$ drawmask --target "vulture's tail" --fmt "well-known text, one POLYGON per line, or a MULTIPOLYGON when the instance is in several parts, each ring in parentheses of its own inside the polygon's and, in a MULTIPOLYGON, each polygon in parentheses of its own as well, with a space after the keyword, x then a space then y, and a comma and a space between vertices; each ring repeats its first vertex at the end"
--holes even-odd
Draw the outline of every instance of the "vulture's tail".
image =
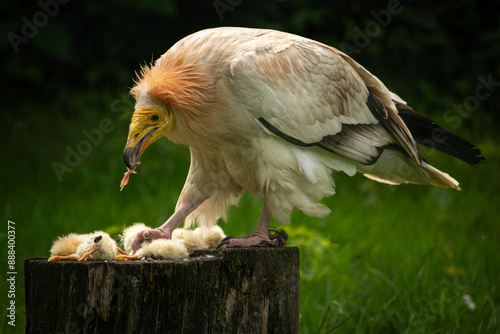
POLYGON ((480 150, 476 146, 464 139, 447 131, 430 119, 418 114, 405 104, 394 101, 398 110, 399 115, 406 125, 417 143, 434 148, 451 155, 468 163, 474 167, 487 160, 482 155, 480 150))

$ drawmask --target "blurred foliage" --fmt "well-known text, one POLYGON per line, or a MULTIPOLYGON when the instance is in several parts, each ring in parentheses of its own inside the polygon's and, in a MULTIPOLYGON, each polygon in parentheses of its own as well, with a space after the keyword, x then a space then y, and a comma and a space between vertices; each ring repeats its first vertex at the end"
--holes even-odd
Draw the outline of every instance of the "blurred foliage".
MULTIPOLYGON (((73 1, 63 5, 52 0, 45 3, 57 4, 46 24, 38 28, 38 33, 25 44, 20 44, 18 53, 14 52, 9 38, 3 38, 0 44, 3 78, 17 94, 8 94, 14 99, 20 94, 31 94, 34 89, 38 98, 50 98, 64 90, 128 87, 132 84, 131 75, 143 63, 157 58, 179 39, 200 29, 222 25, 258 27, 278 29, 309 37, 337 47, 344 43, 355 46, 355 40, 360 31, 366 33, 369 43, 351 55, 360 63, 382 79, 390 88, 417 101, 424 99, 429 107, 439 109, 446 108, 452 102, 474 93, 478 75, 500 77, 500 41, 499 16, 490 7, 490 2, 465 0, 437 2, 433 1, 320 1, 292 0, 218 1, 114 1, 102 3, 94 1, 73 1)), ((44 10, 38 2, 5 2, 1 6, 8 14, 8 18, 2 20, 1 29, 4 37, 10 32, 23 36, 24 17, 33 24, 44 10)), ((493 114, 493 106, 499 103, 498 95, 484 102, 485 110, 493 114)))
MULTIPOLYGON (((419 315, 445 286, 457 276, 477 297, 478 313, 464 311, 459 298, 445 307, 437 319, 429 322, 427 329, 437 328, 435 332, 452 332, 457 326, 470 333, 497 327, 500 301, 494 277, 500 267, 497 253, 500 231, 496 221, 499 183, 495 177, 498 167, 499 86, 493 86, 491 94, 458 123, 446 121, 445 112, 475 96, 481 78, 500 83, 500 17, 494 8, 500 1, 447 0, 443 1, 349 1, 261 0, 67 1, 42 0, 38 1, 5 1, 0 4, 1 21, 0 60, 3 90, 0 139, 7 159, 2 168, 0 202, 4 204, 3 221, 15 220, 19 227, 17 243, 19 273, 23 257, 47 255, 51 240, 64 233, 90 231, 101 227, 114 235, 124 226, 139 220, 156 227, 172 213, 189 165, 189 152, 181 146, 154 144, 145 153, 140 170, 123 192, 118 191, 124 167, 121 155, 133 106, 128 91, 140 66, 157 58, 179 39, 201 29, 220 26, 241 26, 277 29, 305 36, 344 50, 418 111, 481 147, 490 162, 476 169, 428 150, 423 153, 440 168, 451 172, 465 187, 462 193, 426 187, 407 186, 391 187, 363 179, 338 175, 338 196, 323 200, 334 212, 324 219, 313 219, 294 212, 289 230, 291 244, 301 246, 301 325, 306 333, 346 326, 362 333, 404 332, 415 332, 412 315, 419 315), (114 129, 59 183, 51 164, 55 161, 64 163, 68 147, 75 149, 85 137, 82 131, 95 129, 104 118, 109 118, 114 129), (25 38, 22 43, 13 45, 12 38, 25 38)), ((248 234, 259 217, 260 203, 245 193, 238 208, 230 208, 230 224, 222 225, 228 235, 248 234)), ((20 290, 18 317, 22 319, 22 294, 20 290)), ((5 246, 5 230, 0 230, 0 246, 5 246)))

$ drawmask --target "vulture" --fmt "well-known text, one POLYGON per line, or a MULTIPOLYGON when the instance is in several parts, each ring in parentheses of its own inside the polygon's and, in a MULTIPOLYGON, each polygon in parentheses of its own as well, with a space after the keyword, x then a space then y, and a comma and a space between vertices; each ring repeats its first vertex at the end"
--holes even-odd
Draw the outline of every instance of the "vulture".
POLYGON ((170 239, 174 230, 184 221, 186 227, 195 222, 202 226, 212 227, 220 218, 225 220, 228 206, 236 204, 243 190, 247 189, 255 197, 262 198, 263 208, 255 231, 249 235, 222 240, 225 247, 277 246, 277 240, 269 238, 269 227, 271 216, 279 222, 288 224, 293 208, 313 217, 325 217, 331 211, 318 200, 336 193, 332 172, 342 172, 350 176, 360 173, 371 179, 392 185, 411 183, 458 189, 460 185, 454 178, 430 165, 422 155, 417 144, 426 144, 475 166, 485 160, 476 146, 444 129, 430 119, 418 114, 371 73, 343 52, 314 40, 275 30, 223 27, 199 31, 180 40, 150 66, 143 66, 131 91, 136 102, 124 151, 124 161, 128 169, 122 181, 122 188, 128 181, 129 174, 135 170, 145 149, 156 140, 164 136, 174 143, 186 145, 190 150, 190 169, 173 214, 161 227, 139 232, 130 245, 136 252, 144 240, 170 239))

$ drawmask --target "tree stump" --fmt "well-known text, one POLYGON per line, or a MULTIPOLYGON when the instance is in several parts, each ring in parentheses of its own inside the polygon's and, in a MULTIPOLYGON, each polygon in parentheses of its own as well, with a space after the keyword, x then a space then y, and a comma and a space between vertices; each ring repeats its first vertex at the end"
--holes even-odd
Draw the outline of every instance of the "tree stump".
POLYGON ((299 249, 289 248, 258 248, 197 251, 188 259, 172 261, 127 261, 47 262, 47 258, 29 258, 25 260, 26 318, 26 333, 237 333, 299 333, 299 249))

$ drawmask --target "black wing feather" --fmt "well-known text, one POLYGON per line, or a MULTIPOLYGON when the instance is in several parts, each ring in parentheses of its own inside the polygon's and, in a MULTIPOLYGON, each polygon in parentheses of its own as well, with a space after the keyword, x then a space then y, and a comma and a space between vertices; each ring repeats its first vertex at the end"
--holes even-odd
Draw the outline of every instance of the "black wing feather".
POLYGON ((486 161, 481 152, 476 146, 464 139, 447 131, 437 124, 432 120, 417 113, 410 107, 405 104, 394 101, 398 110, 400 116, 403 120, 417 143, 434 148, 453 156, 466 162, 475 167, 482 162, 486 161))

